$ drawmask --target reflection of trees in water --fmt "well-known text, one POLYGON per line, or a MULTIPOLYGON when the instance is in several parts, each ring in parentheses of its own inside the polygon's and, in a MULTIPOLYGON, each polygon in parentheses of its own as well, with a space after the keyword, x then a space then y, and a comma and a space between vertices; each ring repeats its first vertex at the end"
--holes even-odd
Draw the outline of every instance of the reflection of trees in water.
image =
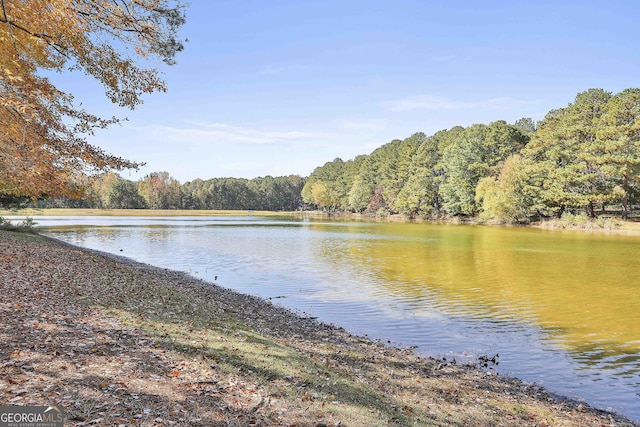
POLYGON ((175 234, 175 230, 170 229, 165 226, 149 226, 142 229, 140 233, 142 237, 151 241, 155 243, 161 243, 169 241, 169 237, 173 234, 175 234))
POLYGON ((638 350, 640 331, 640 294, 629 278, 640 272, 640 263, 635 257, 635 251, 627 236, 606 236, 552 233, 528 229, 505 229, 493 227, 442 226, 408 224, 381 224, 375 229, 381 233, 379 239, 367 235, 364 239, 352 234, 346 243, 338 238, 318 250, 318 254, 335 263, 349 263, 360 273, 374 277, 375 284, 391 297, 404 302, 415 311, 432 304, 448 313, 467 317, 522 320, 532 323, 550 332, 552 339, 573 350, 586 344, 608 342, 614 348, 625 346, 638 350), (396 233, 397 238, 390 238, 387 233, 396 233))
POLYGON ((608 374, 618 377, 629 379, 634 387, 640 388, 640 351, 632 346, 627 346, 612 342, 603 342, 599 343, 584 343, 576 347, 567 350, 569 356, 581 365, 581 369, 604 370, 609 371, 608 374))

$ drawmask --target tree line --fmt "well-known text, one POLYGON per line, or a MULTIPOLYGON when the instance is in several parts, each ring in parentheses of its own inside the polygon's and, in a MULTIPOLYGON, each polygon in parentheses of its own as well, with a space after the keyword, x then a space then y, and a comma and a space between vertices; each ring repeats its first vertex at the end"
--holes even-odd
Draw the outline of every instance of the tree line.
POLYGON ((105 209, 192 209, 215 210, 251 210, 292 211, 298 209, 302 203, 301 193, 305 180, 297 175, 274 177, 268 176, 251 179, 237 178, 214 178, 206 180, 199 179, 181 184, 167 172, 152 172, 136 182, 125 179, 112 171, 95 177, 82 177, 84 182, 77 185, 85 187, 84 195, 80 198, 60 198, 39 200, 34 205, 39 208, 58 207, 92 208, 105 209))
POLYGON ((95 131, 119 122, 118 118, 101 118, 87 111, 73 96, 60 90, 39 72, 82 71, 103 85, 106 97, 121 107, 133 109, 142 103, 144 94, 167 90, 154 63, 159 61, 172 65, 184 44, 178 32, 185 22, 184 7, 180 0, 143 0, 99 3, 91 0, 66 1, 53 0, 46 2, 3 2, 0 30, 0 176, 0 206, 15 206, 29 200, 41 205, 148 208, 293 210, 302 207, 383 215, 398 213, 412 217, 435 218, 469 215, 484 220, 512 223, 582 211, 593 218, 613 204, 628 218, 640 198, 640 89, 630 88, 616 94, 600 89, 588 89, 565 107, 550 111, 540 123, 524 118, 510 125, 504 121, 447 129, 430 136, 420 133, 384 145, 371 153, 346 161, 337 159, 315 169, 309 177, 219 178, 180 183, 165 172, 155 172, 134 183, 112 172, 144 165, 114 156, 88 142, 95 131))
POLYGON ((457 126, 428 136, 420 132, 402 140, 394 140, 365 155, 347 161, 337 158, 317 168, 306 178, 295 175, 280 177, 199 179, 181 184, 166 172, 154 172, 135 183, 110 172, 92 178, 85 176, 73 185, 86 189, 81 199, 61 198, 38 201, 38 207, 67 206, 102 208, 203 209, 234 209, 277 210, 319 209, 331 212, 349 212, 376 215, 402 214, 412 218, 439 219, 460 216, 504 223, 523 223, 546 217, 560 217, 566 213, 584 213, 593 219, 608 206, 615 206, 625 218, 631 214, 633 206, 640 202, 640 89, 627 89, 615 95, 599 88, 579 93, 567 107, 552 110, 538 123, 527 117, 510 124, 501 120, 486 124, 475 124, 467 127, 457 126))
POLYGON ((329 211, 346 211, 384 215, 396 213, 429 219, 458 216, 472 216, 484 221, 519 223, 542 217, 559 217, 566 213, 583 212, 593 218, 608 205, 618 205, 624 218, 630 215, 632 205, 640 203, 640 89, 633 88, 614 94, 601 89, 591 89, 577 95, 574 101, 564 108, 552 110, 538 123, 527 117, 510 124, 502 121, 465 127, 458 126, 427 136, 423 133, 417 133, 403 140, 394 140, 367 155, 362 155, 348 161, 338 158, 315 169, 302 189, 302 201, 329 211))

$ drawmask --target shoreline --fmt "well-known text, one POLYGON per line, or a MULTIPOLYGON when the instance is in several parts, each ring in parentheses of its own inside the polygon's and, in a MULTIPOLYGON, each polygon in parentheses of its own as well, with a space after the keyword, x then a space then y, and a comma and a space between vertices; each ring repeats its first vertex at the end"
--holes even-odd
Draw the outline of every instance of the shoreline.
POLYGON ((251 425, 250 421, 260 425, 474 425, 533 425, 638 426, 622 416, 595 409, 584 403, 554 395, 538 386, 480 370, 475 367, 417 355, 413 350, 396 348, 350 334, 340 327, 321 323, 257 297, 242 294, 182 273, 144 264, 128 258, 82 248, 44 236, 0 231, 0 270, 5 278, 4 291, 15 298, 0 305, 5 326, 0 338, 13 347, 1 350, 0 401, 4 404, 59 404, 75 419, 68 425, 113 425, 114 420, 143 425, 251 425))
POLYGON ((16 210, 0 210, 0 217, 7 216, 31 217, 36 219, 36 230, 37 228, 37 216, 113 216, 136 217, 147 216, 152 217, 171 216, 285 216, 310 218, 370 222, 390 222, 419 223, 439 225, 466 225, 500 227, 520 227, 551 231, 561 231, 614 234, 640 235, 640 220, 623 220, 617 217, 609 217, 603 226, 589 220, 583 223, 567 224, 558 219, 552 219, 524 224, 481 223, 474 218, 461 219, 457 217, 439 220, 427 220, 419 218, 412 218, 399 214, 391 215, 380 218, 374 215, 370 215, 342 212, 333 214, 323 211, 263 211, 241 210, 163 210, 141 209, 94 209, 72 208, 52 208, 42 209, 28 208, 16 210))

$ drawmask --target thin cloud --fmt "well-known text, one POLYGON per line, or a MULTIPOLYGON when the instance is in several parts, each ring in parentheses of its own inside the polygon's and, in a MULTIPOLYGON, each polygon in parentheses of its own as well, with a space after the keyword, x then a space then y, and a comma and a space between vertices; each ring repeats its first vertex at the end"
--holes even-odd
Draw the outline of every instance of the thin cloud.
POLYGON ((433 110, 437 111, 446 110, 492 109, 493 110, 502 110, 515 108, 539 103, 539 101, 530 101, 518 100, 507 97, 499 97, 476 101, 460 101, 454 100, 444 97, 429 95, 423 95, 421 96, 411 97, 403 99, 392 101, 385 104, 386 109, 390 111, 399 111, 401 112, 419 110, 433 110))
POLYGON ((454 101, 444 97, 429 95, 422 95, 393 101, 386 103, 387 110, 393 111, 431 110, 453 110, 464 109, 473 107, 474 103, 454 101))
POLYGON ((260 69, 260 74, 267 75, 274 75, 281 74, 287 72, 294 71, 307 70, 311 68, 310 66, 297 64, 290 65, 283 65, 279 66, 271 65, 267 65, 260 69))
POLYGON ((340 126, 342 129, 358 131, 372 131, 376 132, 381 131, 387 129, 389 124, 387 119, 346 119, 340 121, 340 126))
POLYGON ((178 127, 159 125, 153 126, 145 130, 158 138, 165 140, 180 142, 243 145, 293 144, 314 145, 323 139, 324 135, 319 133, 300 131, 267 131, 248 128, 222 123, 210 123, 196 122, 184 127, 178 127))
POLYGON ((444 56, 434 57, 433 60, 435 62, 447 62, 452 61, 456 59, 456 56, 454 55, 448 55, 444 56))

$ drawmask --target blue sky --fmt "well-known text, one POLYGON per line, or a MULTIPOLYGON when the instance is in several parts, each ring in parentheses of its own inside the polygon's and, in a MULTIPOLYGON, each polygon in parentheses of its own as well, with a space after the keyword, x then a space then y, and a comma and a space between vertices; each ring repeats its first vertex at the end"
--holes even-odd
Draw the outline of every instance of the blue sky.
POLYGON ((511 123, 524 116, 540 121, 549 110, 566 106, 580 92, 596 86, 615 93, 629 87, 640 87, 640 24, 640 3, 636 0, 618 1, 512 1, 400 0, 249 1, 191 0, 182 34, 188 41, 175 66, 161 68, 170 91, 149 96, 134 112, 107 104, 100 87, 79 75, 63 76, 60 84, 94 113, 130 118, 122 127, 112 127, 96 135, 92 142, 114 154, 148 164, 138 172, 122 172, 123 177, 134 180, 150 172, 165 170, 182 182, 197 178, 274 176, 294 174, 309 175, 314 168, 338 157, 347 160, 370 151, 394 139, 403 139, 420 130, 428 135, 453 126, 504 120, 511 123))

